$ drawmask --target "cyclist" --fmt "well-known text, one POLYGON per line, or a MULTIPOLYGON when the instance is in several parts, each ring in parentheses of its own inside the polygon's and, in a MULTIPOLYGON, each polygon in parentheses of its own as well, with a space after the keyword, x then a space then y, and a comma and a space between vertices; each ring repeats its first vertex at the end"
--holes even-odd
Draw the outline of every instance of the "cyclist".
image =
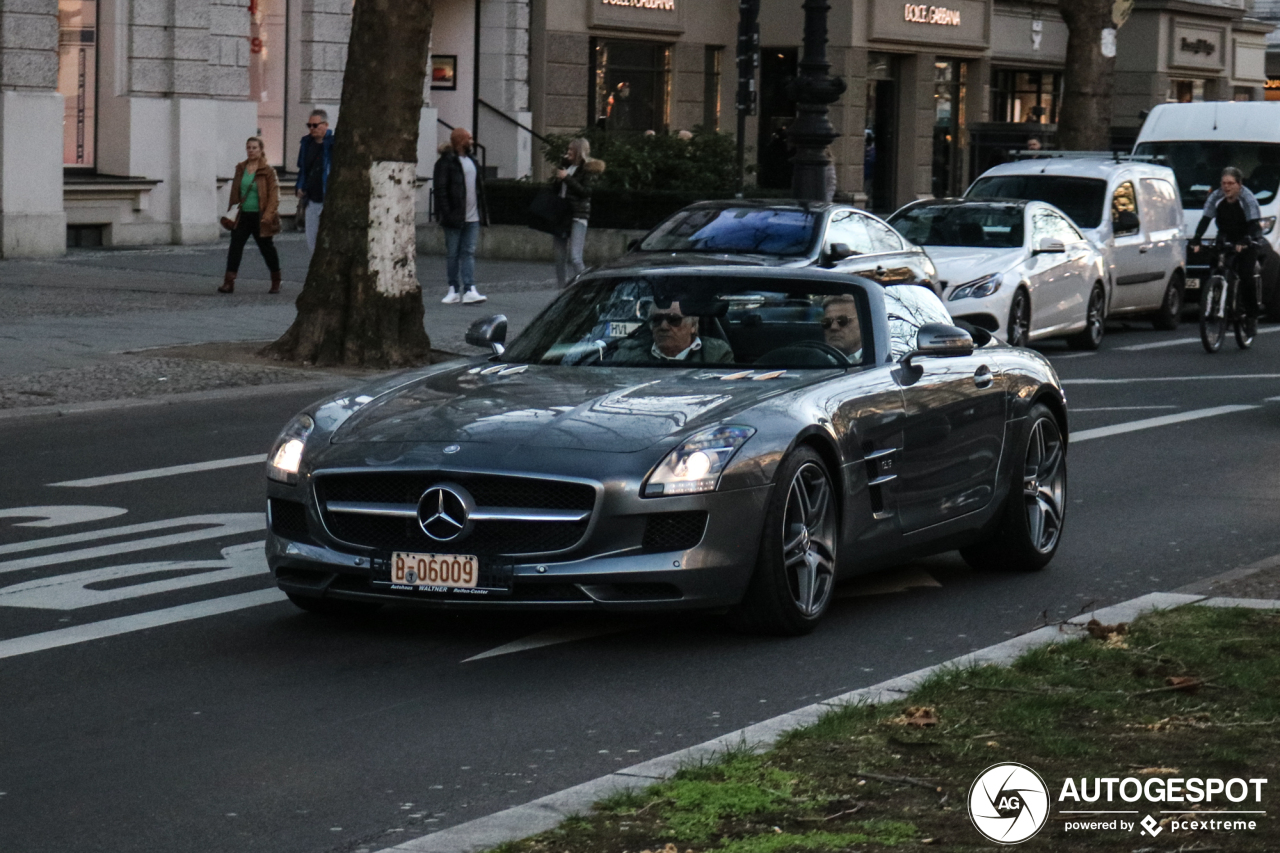
POLYGON ((1220 187, 1209 196, 1190 245, 1193 252, 1199 252, 1202 237, 1211 222, 1216 222, 1218 236, 1222 242, 1243 247, 1236 256, 1235 263, 1244 309, 1249 316, 1256 318, 1260 312, 1255 269, 1259 253, 1259 245, 1263 240, 1260 206, 1252 192, 1244 186, 1242 172, 1235 167, 1229 166, 1221 172, 1220 187))

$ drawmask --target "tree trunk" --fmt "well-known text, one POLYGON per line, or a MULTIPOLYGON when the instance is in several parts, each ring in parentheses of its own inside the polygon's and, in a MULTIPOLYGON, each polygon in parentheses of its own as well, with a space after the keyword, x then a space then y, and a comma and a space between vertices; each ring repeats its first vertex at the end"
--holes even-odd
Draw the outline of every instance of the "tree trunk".
POLYGON ((423 325, 424 308, 421 289, 416 279, 415 196, 418 134, 432 20, 432 0, 355 0, 330 174, 315 252, 297 305, 298 315, 287 332, 262 352, 279 358, 317 364, 338 364, 389 367, 423 363, 429 358, 430 342, 423 325))
POLYGON ((1059 116, 1057 139, 1058 147, 1065 150, 1109 150, 1112 112, 1112 89, 1115 58, 1102 55, 1102 30, 1115 26, 1112 17, 1113 0, 1059 0, 1060 12, 1068 28, 1068 40, 1064 78, 1064 94, 1059 116))

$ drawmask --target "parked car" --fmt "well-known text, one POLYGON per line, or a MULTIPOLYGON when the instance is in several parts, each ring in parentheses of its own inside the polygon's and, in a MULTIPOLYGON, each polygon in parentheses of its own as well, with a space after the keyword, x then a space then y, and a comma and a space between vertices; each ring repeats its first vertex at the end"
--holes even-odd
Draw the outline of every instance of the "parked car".
POLYGON ((1107 316, 1150 315, 1157 329, 1175 329, 1179 323, 1186 284, 1183 216, 1176 189, 1174 172, 1166 166, 1114 156, 1084 157, 1070 156, 1023 160, 994 167, 981 175, 964 195, 972 199, 1010 198, 1042 201, 1059 207, 1103 253, 1106 266, 1107 316))
POLYGON ((495 352, 380 379, 308 407, 287 425, 268 456, 268 561, 276 583, 303 610, 342 614, 397 602, 455 608, 633 610, 728 608, 737 623, 762 632, 797 634, 811 630, 827 609, 837 580, 914 556, 957 548, 976 567, 1039 570, 1055 556, 1066 507, 1067 408, 1056 374, 1044 356, 955 328, 937 295, 916 285, 888 286, 828 271, 716 266, 597 271, 577 279, 504 350, 505 318, 478 320, 467 337, 495 352), (607 317, 639 319, 634 327, 607 317))
POLYGON ((946 302, 953 317, 989 331, 1016 347, 1045 338, 1066 336, 1071 347, 1096 350, 1103 338, 1106 294, 1103 256, 1059 208, 1037 201, 982 201, 954 199, 912 202, 893 214, 889 221, 904 237, 927 250, 941 276, 946 302))
POLYGON ((936 272, 927 254, 905 241, 880 218, 849 205, 792 201, 730 199, 695 203, 668 217, 620 258, 605 266, 609 269, 673 265, 737 264, 791 268, 822 267, 866 277, 884 284, 912 282, 936 288, 936 272))
MULTIPOLYGON (((1173 169, 1184 215, 1184 236, 1193 234, 1208 196, 1219 184, 1221 171, 1228 165, 1241 169, 1245 185, 1255 194, 1261 208, 1262 227, 1269 250, 1262 254, 1262 299, 1271 319, 1280 320, 1280 231, 1275 227, 1280 211, 1280 102, 1217 102, 1160 104, 1151 111, 1138 134, 1134 154, 1159 158, 1173 169)), ((1204 262, 1188 265, 1187 290, 1190 299, 1197 301, 1201 281, 1211 274, 1204 262)), ((1206 236, 1211 239, 1216 235, 1216 227, 1211 225, 1206 236)))

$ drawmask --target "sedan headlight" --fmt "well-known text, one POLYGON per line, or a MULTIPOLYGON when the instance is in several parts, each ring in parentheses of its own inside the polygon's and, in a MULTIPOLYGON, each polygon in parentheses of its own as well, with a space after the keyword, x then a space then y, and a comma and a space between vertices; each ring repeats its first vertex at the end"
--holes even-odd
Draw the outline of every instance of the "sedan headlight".
POLYGON ((1003 282, 1003 274, 997 273, 961 284, 948 296, 948 302, 963 298, 982 298, 996 293, 1000 288, 1003 282))
POLYGON ((313 418, 305 413, 294 418, 285 428, 277 439, 268 458, 267 476, 271 479, 292 485, 296 484, 306 441, 316 425, 313 418))
POLYGON ((643 489, 644 497, 696 494, 715 490, 721 473, 735 453, 755 432, 754 428, 741 426, 721 426, 702 431, 689 438, 665 457, 648 478, 643 489))

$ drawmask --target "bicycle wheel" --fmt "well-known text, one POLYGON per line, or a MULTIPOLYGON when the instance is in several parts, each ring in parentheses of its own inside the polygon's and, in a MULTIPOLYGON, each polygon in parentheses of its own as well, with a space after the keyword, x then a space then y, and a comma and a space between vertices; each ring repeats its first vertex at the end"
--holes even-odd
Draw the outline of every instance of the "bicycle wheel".
POLYGON ((1227 281, 1221 276, 1215 275, 1208 279, 1201 292, 1200 313, 1200 330, 1202 343, 1207 353, 1215 353, 1220 349, 1226 332, 1226 317, 1222 309, 1223 297, 1227 281))
POLYGON ((1238 311, 1235 318, 1234 329, 1235 339, 1239 348, 1243 350, 1251 347, 1257 332, 1257 318, 1246 314, 1242 311, 1238 311))

